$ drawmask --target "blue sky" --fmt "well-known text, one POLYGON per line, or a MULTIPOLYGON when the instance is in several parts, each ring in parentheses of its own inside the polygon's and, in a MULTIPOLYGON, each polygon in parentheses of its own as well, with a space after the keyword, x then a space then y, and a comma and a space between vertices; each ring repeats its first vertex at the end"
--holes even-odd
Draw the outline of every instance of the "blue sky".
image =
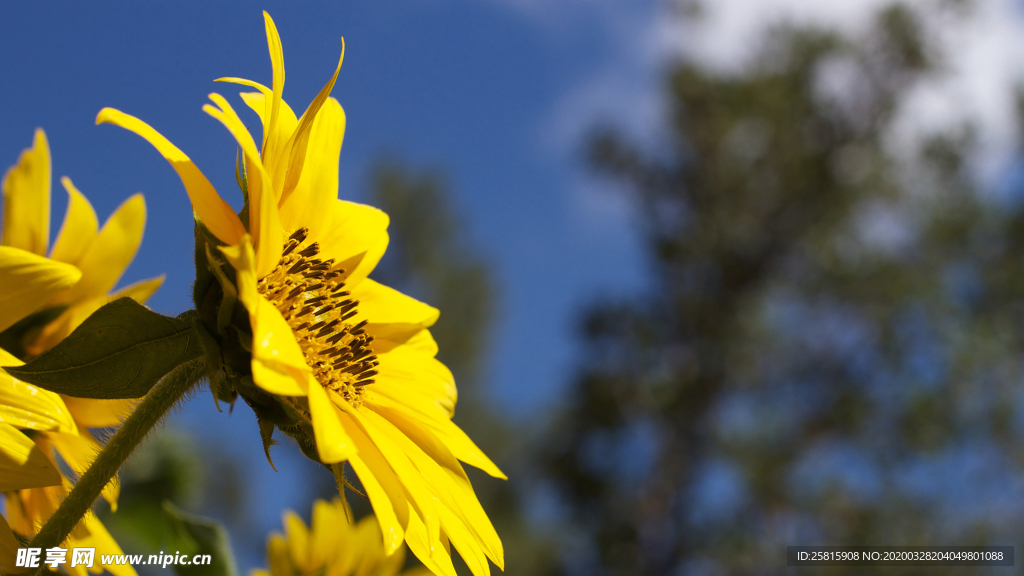
MULTIPOLYGON (((501 315, 491 364, 495 399, 520 416, 553 400, 571 357, 572 320, 579 307, 599 293, 614 294, 637 287, 640 267, 623 218, 595 213, 580 191, 578 111, 564 101, 617 57, 617 47, 600 14, 583 14, 579 21, 554 20, 499 3, 441 2, 402 2, 385 5, 345 3, 327 10, 309 3, 268 5, 283 38, 287 70, 285 97, 300 111, 332 73, 343 34, 349 48, 334 94, 345 107, 349 121, 341 161, 343 198, 363 199, 371 161, 384 156, 401 158, 413 167, 445 169, 477 252, 494 263, 501 291, 501 315)), ((125 282, 166 272, 168 281, 151 303, 158 311, 173 312, 187 308, 191 275, 189 207, 181 185, 165 162, 139 139, 111 126, 93 127, 95 113, 110 105, 146 120, 192 157, 230 202, 238 199, 233 177, 235 147, 226 130, 199 110, 210 91, 224 93, 241 109, 235 86, 211 82, 215 77, 235 75, 269 83, 270 73, 260 9, 239 4, 148 3, 143 10, 99 4, 48 7, 27 5, 9 8, 0 44, 3 51, 0 136, 0 159, 11 165, 38 125, 48 130, 54 159, 54 176, 68 175, 92 201, 102 219, 134 191, 145 193, 150 215, 144 242, 125 282)), ((54 234, 62 217, 65 195, 58 185, 54 192, 54 234)))
MULTIPOLYGON (((590 193, 580 159, 580 137, 596 111, 631 95, 621 87, 632 73, 607 75, 629 63, 629 22, 613 15, 645 15, 646 2, 613 12, 573 6, 550 11, 528 3, 408 1, 392 3, 269 3, 259 6, 236 3, 154 2, 130 9, 108 3, 7 5, 0 29, 0 111, 0 162, 11 166, 38 125, 48 132, 53 158, 54 176, 52 235, 58 231, 67 199, 56 179, 67 174, 94 205, 102 222, 128 195, 143 191, 150 214, 142 247, 121 285, 166 272, 167 282, 149 304, 159 312, 176 313, 190 307, 192 229, 189 203, 179 180, 161 157, 141 139, 119 128, 93 125, 97 110, 108 105, 144 119, 187 153, 228 200, 238 204, 234 173, 235 146, 226 129, 199 110, 209 92, 221 92, 241 110, 236 87, 211 81, 220 76, 241 76, 270 84, 270 69, 260 8, 274 15, 282 37, 287 71, 285 98, 301 111, 332 73, 344 35, 348 47, 334 95, 347 111, 348 125, 341 160, 341 198, 364 199, 370 165, 381 157, 399 158, 414 168, 440 168, 446 172, 475 251, 493 264, 500 291, 500 315, 487 368, 490 398, 503 414, 526 419, 556 402, 572 368, 576 319, 583 306, 597 297, 623 295, 640 289, 644 267, 634 235, 629 232, 629 206, 607 190, 590 193)), ((304 497, 277 488, 297 485, 299 475, 317 472, 289 449, 277 448, 280 475, 266 467, 252 415, 242 404, 232 417, 216 413, 204 393, 175 418, 199 436, 233 442, 241 459, 254 464, 252 499, 260 502, 256 532, 278 528, 281 508, 306 502, 304 497)), ((245 565, 258 560, 260 541, 242 545, 245 565)))

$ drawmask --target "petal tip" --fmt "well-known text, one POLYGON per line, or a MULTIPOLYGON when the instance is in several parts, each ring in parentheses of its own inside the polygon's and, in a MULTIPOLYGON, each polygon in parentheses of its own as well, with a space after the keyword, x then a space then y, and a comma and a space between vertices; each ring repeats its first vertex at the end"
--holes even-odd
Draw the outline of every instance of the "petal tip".
POLYGON ((98 125, 105 123, 113 123, 113 117, 119 112, 113 108, 105 107, 98 112, 95 120, 95 124, 98 125))

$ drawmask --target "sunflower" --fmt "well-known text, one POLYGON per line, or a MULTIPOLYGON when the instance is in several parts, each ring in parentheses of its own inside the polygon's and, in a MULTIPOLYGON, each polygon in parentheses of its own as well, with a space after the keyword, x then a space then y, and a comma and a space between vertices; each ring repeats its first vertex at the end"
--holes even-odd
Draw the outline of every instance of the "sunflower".
POLYGON ((404 540, 424 565, 439 574, 454 574, 448 545, 453 543, 476 575, 489 574, 488 558, 503 568, 503 548, 459 461, 475 466, 498 478, 506 477, 451 420, 458 394, 450 371, 435 358, 438 349, 428 329, 438 318, 438 310, 367 278, 386 249, 388 217, 376 208, 338 199, 338 165, 346 118, 338 102, 329 96, 341 65, 300 118, 282 99, 284 67, 280 38, 271 17, 263 13, 273 71, 271 88, 241 78, 220 79, 258 89, 240 96, 262 119, 263 135, 260 149, 228 101, 214 92, 204 110, 226 126, 240 146, 245 163, 237 174, 247 203, 239 218, 188 156, 143 121, 113 109, 101 109, 96 122, 122 126, 147 140, 171 163, 188 191, 197 221, 215 237, 229 269, 226 274, 212 262, 217 277, 234 276, 232 290, 246 310, 250 377, 262 393, 272 395, 286 411, 299 414, 315 439, 314 457, 328 466, 348 461, 364 488, 379 521, 386 553, 394 553, 404 540))
MULTIPOLYGON (((311 526, 307 527, 300 517, 292 511, 286 511, 282 517, 285 533, 272 533, 267 542, 267 559, 269 570, 253 569, 249 576, 397 576, 405 562, 405 546, 401 547, 393 554, 386 556, 377 520, 372 516, 365 517, 354 526, 349 525, 350 512, 343 500, 335 499, 331 503, 319 499, 314 503, 311 526)), ((403 571, 400 576, 419 576, 429 574, 423 567, 403 571)))
MULTIPOLYGON (((21 382, 0 369, 0 387, 9 403, 0 405, 0 491, 11 491, 59 485, 63 479, 47 455, 18 428, 27 428, 75 431, 75 425, 68 410, 58 395, 21 382)), ((82 277, 77 268, 50 260, 20 249, 0 246, 0 332, 20 321, 25 311, 34 311, 44 304, 49 298, 75 284, 82 277)), ((6 519, 0 516, 0 571, 7 573, 15 570, 14 562, 19 544, 6 519)), ((0 348, 0 360, 16 360, 0 348)))
MULTIPOLYGON (((6 330, 4 342, 11 350, 0 349, 0 365, 15 366, 55 345, 97 309, 113 299, 127 295, 143 303, 162 283, 163 277, 143 281, 109 294, 138 249, 145 224, 145 203, 141 194, 131 197, 115 211, 101 229, 91 205, 66 176, 61 181, 69 196, 66 217, 48 258, 51 164, 46 134, 38 129, 31 149, 25 150, 3 179, 4 217, 0 249, 48 266, 74 270, 77 279, 56 289, 31 291, 32 305, 3 307, 10 317, 0 316, 0 330, 6 330)), ((33 430, 32 439, 40 452, 53 458, 55 451, 77 475, 85 470, 102 446, 88 429, 116 426, 132 408, 132 401, 83 399, 59 395, 27 385, 3 372, 4 384, 0 390, 0 419, 16 427, 33 430), (46 401, 49 418, 12 418, 27 405, 46 401)), ((70 486, 66 480, 47 487, 31 487, 7 492, 7 510, 14 532, 30 538, 61 502, 70 486)), ((120 549, 96 517, 90 511, 68 540, 75 545, 94 546, 102 553, 121 554, 120 549)), ((120 486, 116 477, 103 489, 103 496, 115 511, 120 486)), ((131 566, 116 566, 110 571, 120 576, 135 574, 131 566)), ((68 569, 85 575, 83 566, 68 569)), ((14 256, 4 256, 11 263, 19 262, 14 256)))

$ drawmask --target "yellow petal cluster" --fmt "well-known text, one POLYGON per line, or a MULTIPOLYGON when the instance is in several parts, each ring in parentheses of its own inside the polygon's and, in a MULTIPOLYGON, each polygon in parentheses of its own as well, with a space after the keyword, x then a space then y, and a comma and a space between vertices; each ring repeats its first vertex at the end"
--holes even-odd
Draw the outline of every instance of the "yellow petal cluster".
MULTIPOLYGON (((380 529, 375 518, 371 516, 365 517, 353 526, 349 523, 350 513, 343 501, 336 499, 330 503, 319 499, 314 503, 311 526, 307 526, 297 514, 287 510, 282 517, 284 533, 272 533, 267 542, 267 557, 268 569, 254 569, 249 576, 397 576, 405 562, 405 546, 388 556, 385 552, 380 529)), ((401 572, 401 576, 425 576, 430 572, 420 567, 401 572)))
MULTIPOLYGON (((4 212, 0 250, 0 332, 37 311, 61 306, 63 313, 37 331, 27 333, 20 346, 25 353, 21 359, 0 348, 0 366, 15 366, 55 345, 99 307, 115 298, 127 295, 144 302, 159 286, 163 277, 148 280, 109 294, 140 245, 145 221, 145 202, 140 194, 128 199, 101 228, 92 206, 67 177, 61 181, 70 198, 64 222, 48 258, 51 167, 49 147, 44 131, 37 129, 32 147, 24 151, 2 180, 4 212)), ((1 464, 9 528, 27 539, 32 537, 64 498, 71 486, 54 465, 56 453, 77 474, 84 472, 101 446, 88 428, 115 426, 132 408, 131 402, 72 398, 36 388, 0 370, 0 431, 3 455, 10 461, 1 464)), ((95 546, 98 553, 121 554, 120 549, 91 511, 69 537, 68 546, 95 546)), ((11 530, 0 527, 0 570, 5 570, 13 558, 11 530)), ((103 491, 104 497, 116 508, 118 485, 116 477, 103 491)), ((135 575, 131 566, 109 567, 118 576, 135 575)), ((85 567, 66 568, 78 576, 86 575, 85 567)))
POLYGON ((341 65, 300 117, 282 98, 285 74, 281 42, 271 17, 263 13, 273 71, 271 87, 235 77, 221 79, 257 89, 240 97, 262 120, 263 135, 260 147, 228 101, 214 92, 204 110, 227 127, 244 155, 247 219, 237 217, 190 158, 142 120, 109 108, 100 111, 96 122, 122 126, 147 140, 168 160, 182 180, 196 216, 221 243, 224 259, 233 269, 238 297, 247 311, 252 335, 251 372, 254 383, 303 415, 313 428, 318 458, 327 465, 348 461, 365 490, 380 523, 385 552, 392 555, 405 541, 416 556, 436 574, 454 575, 449 546, 454 544, 476 576, 490 574, 488 559, 503 568, 503 546, 474 492, 460 460, 501 479, 506 477, 451 420, 458 394, 450 371, 435 358, 437 347, 428 329, 438 318, 438 310, 367 278, 386 249, 388 217, 375 208, 338 199, 338 165, 346 118, 339 102, 329 96, 341 65))

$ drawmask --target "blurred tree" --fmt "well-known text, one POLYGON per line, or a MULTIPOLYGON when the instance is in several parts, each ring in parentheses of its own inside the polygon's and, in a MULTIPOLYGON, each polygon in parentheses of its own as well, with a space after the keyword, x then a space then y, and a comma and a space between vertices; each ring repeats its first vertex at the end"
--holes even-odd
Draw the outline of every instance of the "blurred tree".
MULTIPOLYGON (((641 224, 655 272, 654 290, 642 300, 594 305, 585 316, 583 353, 567 411, 557 416, 538 451, 566 509, 563 573, 591 575, 740 574, 784 573, 784 546, 802 544, 1013 544, 1023 536, 1021 369, 1024 272, 1017 259, 1024 249, 1024 218, 1018 201, 995 201, 978 190, 968 162, 973 144, 971 129, 926 141, 919 150, 892 150, 893 123, 903 94, 942 67, 919 31, 918 16, 900 3, 879 13, 871 35, 854 41, 828 32, 776 29, 753 69, 727 78, 685 62, 672 69, 667 85, 671 111, 672 149, 646 153, 609 130, 598 131, 589 144, 590 159, 600 171, 622 181, 640 209, 641 224)), ((832 568, 827 573, 852 573, 855 569, 832 568)), ((936 573, 932 567, 900 573, 936 573)))

